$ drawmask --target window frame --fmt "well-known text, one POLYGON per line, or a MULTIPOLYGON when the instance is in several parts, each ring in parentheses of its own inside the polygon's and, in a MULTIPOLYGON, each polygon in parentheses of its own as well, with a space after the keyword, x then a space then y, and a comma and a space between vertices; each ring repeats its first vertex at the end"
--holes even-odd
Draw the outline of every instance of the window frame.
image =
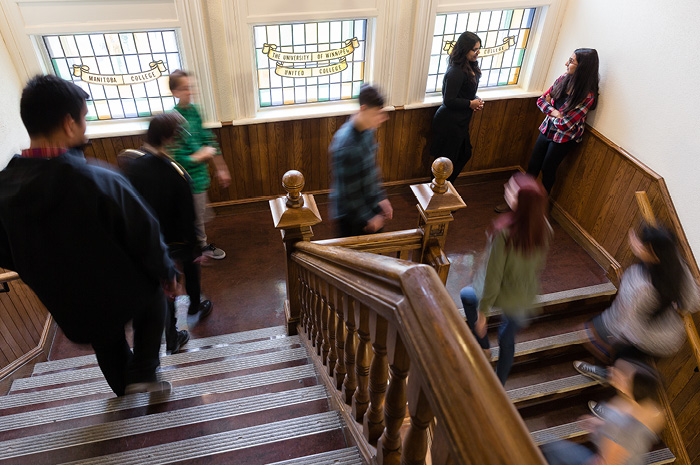
POLYGON ((367 23, 365 34, 365 72, 363 82, 377 84, 387 96, 387 105, 391 104, 391 81, 386 77, 391 76, 392 61, 374 53, 383 48, 386 38, 392 35, 397 22, 396 17, 400 0, 375 0, 360 2, 356 8, 335 9, 329 8, 327 0, 310 0, 304 3, 301 11, 261 14, 249 11, 248 4, 249 0, 225 2, 223 6, 225 31, 230 53, 230 72, 233 97, 233 125, 273 120, 300 119, 353 113, 357 108, 357 99, 265 107, 260 106, 257 82, 257 68, 255 64, 254 26, 277 24, 334 20, 365 19, 367 23), (376 34, 379 30, 383 31, 382 35, 376 34))
POLYGON ((518 84, 479 89, 479 96, 487 100, 494 99, 537 96, 541 93, 551 61, 559 25, 564 12, 564 0, 512 0, 508 1, 492 0, 477 1, 426 0, 419 5, 416 15, 416 31, 425 31, 421 37, 417 36, 411 62, 411 70, 408 101, 405 108, 416 108, 437 105, 442 102, 442 96, 438 94, 428 95, 426 88, 432 41, 437 14, 443 14, 525 8, 536 8, 520 73, 518 84))
MULTIPOLYGON (((178 42, 181 66, 196 75, 199 89, 198 101, 201 105, 203 119, 208 127, 222 126, 216 116, 216 105, 213 93, 203 12, 202 0, 123 0, 123 4, 116 5, 109 0, 87 0, 79 4, 71 0, 0 0, 0 7, 6 14, 0 16, 0 27, 8 43, 8 48, 21 79, 26 80, 37 74, 55 74, 42 36, 93 33, 141 32, 154 30, 175 29, 178 42), (71 17, 71 8, 87 8, 93 20, 87 21, 71 17), (49 11, 37 18, 36 10, 49 11), (159 12, 158 19, 146 19, 154 16, 152 12, 159 12), (51 22, 44 18, 51 18, 51 22)), ((87 121, 87 136, 92 137, 102 137, 128 135, 145 132, 151 117, 87 121)))

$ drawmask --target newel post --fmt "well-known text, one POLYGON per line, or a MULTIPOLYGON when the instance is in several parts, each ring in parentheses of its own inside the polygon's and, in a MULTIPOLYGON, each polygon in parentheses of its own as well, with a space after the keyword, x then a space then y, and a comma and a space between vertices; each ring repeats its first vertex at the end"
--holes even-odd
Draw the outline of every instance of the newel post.
POLYGON ((286 285, 287 297, 284 306, 286 320, 287 332, 290 336, 296 334, 301 312, 301 305, 299 293, 299 283, 296 265, 291 260, 291 255, 294 250, 294 244, 299 241, 309 241, 313 235, 312 226, 321 222, 322 220, 312 194, 300 194, 305 182, 302 173, 295 170, 290 170, 285 173, 282 179, 282 185, 288 194, 269 201, 275 229, 280 229, 286 253, 286 285))
POLYGON ((440 277, 445 284, 450 264, 443 252, 449 223, 454 220, 452 212, 467 207, 452 183, 447 180, 453 169, 452 163, 448 158, 440 157, 435 160, 432 165, 432 171, 434 178, 431 183, 412 185, 411 188, 418 202, 417 206, 420 215, 419 222, 419 227, 423 232, 423 238, 421 252, 421 262, 433 265, 437 270, 440 277))

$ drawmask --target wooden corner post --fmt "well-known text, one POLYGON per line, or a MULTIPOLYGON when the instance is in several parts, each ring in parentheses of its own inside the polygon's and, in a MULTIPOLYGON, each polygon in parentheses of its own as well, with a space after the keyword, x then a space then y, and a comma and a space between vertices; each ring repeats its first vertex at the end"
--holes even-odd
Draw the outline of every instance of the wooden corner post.
POLYGON ((449 261, 444 253, 444 249, 449 223, 454 220, 452 212, 467 207, 452 183, 447 180, 453 169, 452 163, 448 158, 440 157, 435 160, 432 165, 432 171, 434 178, 431 183, 412 185, 411 188, 418 202, 417 206, 420 215, 419 222, 419 227, 423 232, 423 237, 420 262, 430 264, 435 267, 442 281, 446 283, 450 265, 449 261))
POLYGON ((301 304, 299 294, 299 284, 296 266, 291 260, 291 255, 294 250, 294 244, 299 241, 309 241, 313 235, 312 226, 321 222, 322 220, 314 199, 313 195, 300 194, 305 182, 302 172, 291 170, 285 173, 282 179, 282 185, 288 194, 269 201, 275 229, 280 229, 286 253, 286 284, 287 298, 284 305, 287 331, 289 335, 297 334, 297 327, 301 312, 301 304))

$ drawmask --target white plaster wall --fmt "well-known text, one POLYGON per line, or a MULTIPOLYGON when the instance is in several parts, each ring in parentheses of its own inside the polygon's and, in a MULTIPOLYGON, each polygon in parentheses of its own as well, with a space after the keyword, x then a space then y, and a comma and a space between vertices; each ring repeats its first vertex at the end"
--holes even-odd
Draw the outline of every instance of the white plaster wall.
POLYGON ((700 259, 700 186, 700 93, 697 89, 700 78, 700 39, 696 22, 700 16, 700 2, 696 0, 675 0, 671 2, 656 0, 569 0, 548 76, 548 86, 565 71, 564 64, 575 48, 588 47, 597 49, 601 60, 601 85, 599 106, 587 120, 593 127, 665 178, 672 198, 696 259, 700 259))
POLYGON ((0 169, 4 169, 11 157, 21 149, 29 146, 29 138, 21 121, 19 110, 19 104, 23 85, 19 78, 8 52, 7 45, 0 36, 0 106, 3 110, 0 114, 0 169))

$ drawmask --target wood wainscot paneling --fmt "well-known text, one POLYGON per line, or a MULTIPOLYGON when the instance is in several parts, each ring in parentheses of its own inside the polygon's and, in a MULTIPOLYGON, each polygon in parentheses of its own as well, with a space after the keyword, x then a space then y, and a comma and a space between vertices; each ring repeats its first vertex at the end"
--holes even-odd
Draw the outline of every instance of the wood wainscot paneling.
MULTIPOLYGON (((554 201, 552 216, 576 239, 582 244, 601 265, 608 269, 609 276, 615 281, 624 269, 636 261, 627 241, 628 228, 637 228, 643 219, 635 198, 635 191, 646 191, 654 214, 658 220, 676 234, 683 255, 696 281, 700 281, 700 273, 663 178, 589 126, 581 144, 562 164, 558 172, 558 180, 552 192, 554 201)), ((665 396, 664 400, 673 415, 667 433, 670 437, 669 444, 680 463, 700 463, 700 396, 700 375, 695 371, 697 361, 692 352, 690 345, 687 341, 681 351, 672 358, 656 361, 663 378, 665 396)), ((696 327, 700 319, 696 315, 695 319, 696 327)))
POLYGON ((0 268, 0 282, 5 283, 8 290, 0 293, 0 381, 20 367, 47 349, 46 343, 55 327, 47 310, 27 285, 18 278, 16 274, 0 268))
MULTIPOLYGON (((285 172, 292 169, 300 170, 306 178, 305 192, 320 193, 327 192, 330 186, 331 172, 328 160, 328 147, 335 132, 347 120, 348 116, 328 117, 242 125, 226 125, 214 131, 220 144, 222 153, 232 174, 232 183, 226 188, 221 188, 214 177, 209 194, 213 206, 221 207, 268 199, 285 193, 279 181, 285 172)), ((521 165, 528 159, 537 134, 536 129, 542 118, 534 98, 487 101, 484 110, 474 114, 470 128, 473 156, 463 172, 486 172, 510 169, 521 165)), ((378 159, 384 181, 389 184, 421 182, 431 178, 430 167, 432 161, 429 144, 431 139, 432 119, 437 106, 415 109, 398 109, 388 113, 390 119, 377 131, 378 159)), ((140 135, 94 139, 85 152, 86 156, 116 165, 116 155, 125 148, 137 148, 142 144, 140 135)))

